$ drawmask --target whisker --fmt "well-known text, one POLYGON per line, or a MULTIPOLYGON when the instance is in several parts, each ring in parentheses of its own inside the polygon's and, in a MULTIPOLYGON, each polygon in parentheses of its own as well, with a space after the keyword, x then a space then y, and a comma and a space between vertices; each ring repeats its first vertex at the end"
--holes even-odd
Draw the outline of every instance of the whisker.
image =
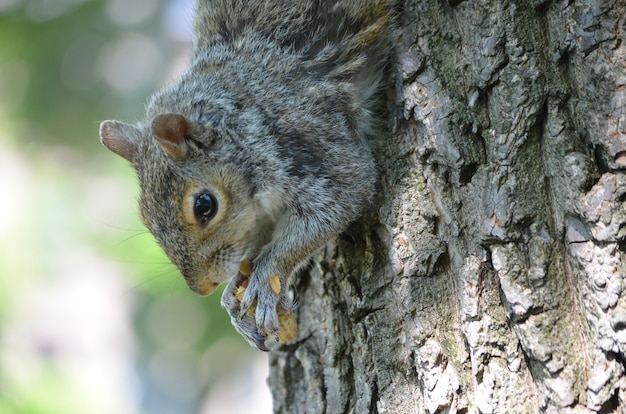
MULTIPOLYGON (((146 277, 142 277, 142 280, 134 282, 128 289, 126 293, 131 294, 138 290, 142 290, 141 288, 149 284, 153 284, 156 282, 161 282, 165 280, 173 286, 182 278, 177 275, 178 270, 169 263, 166 263, 167 267, 158 272, 155 272, 152 276, 146 277)), ((171 291, 171 289, 167 289, 167 291, 171 291)))
POLYGON ((147 234, 151 234, 146 230, 142 231, 137 231, 129 236, 125 238, 118 241, 115 245, 118 246, 128 242, 140 236, 144 236, 147 234))
POLYGON ((140 231, 144 230, 147 231, 146 227, 141 226, 140 228, 133 228, 121 226, 122 225, 113 224, 107 221, 100 219, 95 220, 102 225, 108 228, 109 228, 122 231, 140 231))

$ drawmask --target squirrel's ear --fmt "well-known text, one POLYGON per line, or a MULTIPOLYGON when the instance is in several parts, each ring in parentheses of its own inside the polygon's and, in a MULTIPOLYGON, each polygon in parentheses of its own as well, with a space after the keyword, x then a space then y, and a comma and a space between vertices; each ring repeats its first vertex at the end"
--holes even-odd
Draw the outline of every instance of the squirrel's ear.
POLYGON ((190 131, 191 125, 191 121, 182 115, 176 114, 162 114, 155 117, 151 125, 151 129, 152 133, 164 149, 175 159, 181 159, 187 154, 187 144, 185 140, 190 131))
POLYGON ((100 125, 100 139, 104 146, 116 154, 133 163, 137 152, 137 144, 141 138, 141 131, 137 127, 117 121, 103 121, 100 125))

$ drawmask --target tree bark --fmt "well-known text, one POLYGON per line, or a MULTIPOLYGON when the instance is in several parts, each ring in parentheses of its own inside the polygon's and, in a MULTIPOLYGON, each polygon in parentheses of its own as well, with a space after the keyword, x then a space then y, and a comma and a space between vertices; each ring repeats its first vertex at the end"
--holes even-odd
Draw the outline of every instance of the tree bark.
POLYGON ((626 2, 597 0, 563 1, 468 1, 406 0, 400 19, 394 67, 393 113, 389 122, 391 132, 372 143, 378 156, 381 175, 378 212, 357 224, 317 256, 313 267, 301 280, 298 315, 301 332, 297 340, 272 353, 269 379, 276 413, 551 413, 626 412, 626 298, 624 292, 626 235, 626 2))

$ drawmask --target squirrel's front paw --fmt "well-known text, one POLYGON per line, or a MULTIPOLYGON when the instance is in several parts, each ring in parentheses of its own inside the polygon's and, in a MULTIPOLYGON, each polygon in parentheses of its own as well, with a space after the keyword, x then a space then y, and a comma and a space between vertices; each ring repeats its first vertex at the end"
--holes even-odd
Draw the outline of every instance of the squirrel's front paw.
POLYGON ((280 325, 277 308, 281 299, 281 284, 278 276, 273 276, 266 278, 253 274, 250 278, 247 286, 244 291, 240 291, 242 294, 239 312, 239 317, 244 318, 248 315, 254 315, 258 331, 266 333, 278 341, 280 325))
POLYGON ((232 318, 237 318, 239 314, 240 305, 240 301, 235 297, 236 291, 241 284, 248 278, 240 273, 238 273, 229 283, 225 289, 222 295, 221 300, 221 304, 223 308, 227 311, 232 318))
POLYGON ((250 262, 245 260, 242 264, 239 275, 233 280, 225 292, 221 302, 229 311, 234 325, 241 334, 260 349, 259 342, 269 336, 280 342, 285 342, 293 340, 297 333, 297 323, 293 308, 293 302, 286 290, 282 286, 281 279, 277 276, 271 276, 267 278, 263 278, 261 273, 251 275, 250 262), (255 331, 251 327, 250 318, 254 321, 255 331))
POLYGON ((240 290, 243 282, 247 281, 247 277, 239 274, 229 283, 222 296, 221 303, 231 317, 231 322, 237 331, 252 345, 263 351, 268 351, 265 342, 267 338, 267 334, 258 331, 254 315, 246 314, 242 319, 240 316, 240 298, 237 297, 243 295, 240 290))
POLYGON ((251 345, 256 346, 259 350, 268 352, 269 350, 265 343, 267 339, 266 335, 259 332, 256 325, 254 317, 247 315, 243 318, 235 317, 231 317, 231 322, 235 328, 251 345))

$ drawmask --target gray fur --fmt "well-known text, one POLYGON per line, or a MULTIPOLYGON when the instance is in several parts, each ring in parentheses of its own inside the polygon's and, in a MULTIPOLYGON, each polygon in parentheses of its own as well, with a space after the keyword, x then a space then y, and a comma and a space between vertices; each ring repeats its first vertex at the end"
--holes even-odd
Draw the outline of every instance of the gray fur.
POLYGON ((373 195, 376 176, 374 162, 365 138, 375 132, 373 114, 380 99, 378 92, 390 41, 391 7, 389 1, 212 0, 198 2, 193 61, 179 82, 155 94, 147 106, 147 124, 135 127, 108 120, 101 125, 101 140, 110 149, 133 162, 141 187, 140 208, 143 220, 193 290, 204 295, 220 283, 232 278, 221 299, 238 331, 252 343, 264 349, 265 332, 275 335, 278 331, 277 305, 291 311, 292 301, 284 288, 278 295, 270 288, 269 277, 279 275, 283 286, 314 251, 338 234, 363 213, 373 195), (189 217, 194 198, 205 189, 218 198, 218 213, 204 228, 189 217), (183 140, 164 146, 161 137, 171 133, 149 123, 161 114, 181 114, 188 121, 183 140), (238 266, 245 257, 253 260, 253 273, 243 301, 239 304, 232 292, 239 281, 238 266), (244 315, 256 299, 256 319, 244 315))

